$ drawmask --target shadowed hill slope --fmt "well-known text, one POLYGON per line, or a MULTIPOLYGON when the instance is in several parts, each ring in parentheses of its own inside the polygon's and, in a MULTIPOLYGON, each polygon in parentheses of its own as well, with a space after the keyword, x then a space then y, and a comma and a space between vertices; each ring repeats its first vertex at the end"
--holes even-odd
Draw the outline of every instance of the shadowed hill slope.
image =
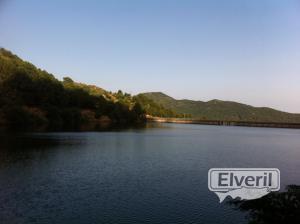
POLYGON ((139 104, 133 100, 133 97, 121 91, 117 93, 112 93, 98 87, 74 82, 71 78, 67 77, 62 81, 57 80, 53 75, 36 67, 32 64, 23 60, 5 49, 1 48, 0 51, 0 128, 8 129, 51 130, 79 129, 83 126, 87 127, 91 127, 105 123, 110 123, 116 125, 132 124, 144 120, 144 112, 139 104))

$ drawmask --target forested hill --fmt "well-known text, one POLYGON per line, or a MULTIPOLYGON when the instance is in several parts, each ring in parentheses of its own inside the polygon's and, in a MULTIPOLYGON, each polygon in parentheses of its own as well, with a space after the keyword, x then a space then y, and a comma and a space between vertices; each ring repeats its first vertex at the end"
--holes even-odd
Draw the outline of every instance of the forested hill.
POLYGON ((132 96, 121 91, 117 93, 112 93, 104 90, 98 87, 75 82, 70 78, 67 77, 62 81, 57 80, 53 75, 43 70, 37 68, 29 62, 24 61, 10 52, 2 48, 0 51, 0 128, 39 130, 54 130, 79 129, 83 127, 89 128, 105 124, 111 124, 120 125, 137 123, 145 121, 145 114, 139 103, 135 102, 132 96))
POLYGON ((120 91, 113 93, 96 86, 75 82, 71 78, 66 77, 61 81, 57 79, 51 74, 34 66, 31 63, 24 61, 17 56, 2 48, 0 50, 0 129, 55 130, 90 130, 105 125, 129 125, 144 122, 146 114, 161 117, 189 117, 207 120, 254 121, 273 122, 283 122, 300 123, 300 115, 283 112, 268 108, 259 108, 234 102, 215 100, 206 102, 187 100, 177 100, 160 92, 146 93, 135 96, 120 91))
POLYGON ((150 92, 148 93, 139 94, 139 96, 155 102, 165 108, 173 111, 179 114, 183 114, 190 117, 203 120, 240 121, 268 122, 275 122, 300 123, 300 114, 293 114, 280 111, 271 108, 263 107, 254 107, 252 106, 230 101, 213 100, 206 102, 201 101, 185 100, 177 100, 163 93, 159 92, 150 92))

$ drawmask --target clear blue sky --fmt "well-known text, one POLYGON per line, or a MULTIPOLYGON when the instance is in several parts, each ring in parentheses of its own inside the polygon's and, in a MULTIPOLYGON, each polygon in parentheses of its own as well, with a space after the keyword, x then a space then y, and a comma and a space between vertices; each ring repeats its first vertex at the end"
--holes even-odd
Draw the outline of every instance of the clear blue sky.
POLYGON ((257 106, 267 106, 291 112, 300 112, 300 0, 210 0, 202 1, 180 0, 118 0, 97 1, 55 0, 48 1, 34 0, 0 0, 0 46, 7 48, 21 57, 50 72, 60 79, 67 75, 77 81, 95 84, 112 91, 120 89, 133 94, 149 91, 162 91, 176 98, 186 98, 200 100, 220 99, 238 101, 257 106))

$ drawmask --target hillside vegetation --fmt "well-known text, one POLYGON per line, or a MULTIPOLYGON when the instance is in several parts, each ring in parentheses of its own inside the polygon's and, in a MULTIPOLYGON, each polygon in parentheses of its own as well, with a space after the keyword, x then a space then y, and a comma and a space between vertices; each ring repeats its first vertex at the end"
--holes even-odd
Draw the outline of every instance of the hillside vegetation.
POLYGON ((0 129, 41 130, 83 130, 92 129, 106 125, 129 125, 144 122, 146 114, 159 117, 195 118, 205 120, 281 122, 300 123, 300 115, 283 112, 266 107, 260 108, 234 102, 227 101, 213 100, 207 102, 187 100, 177 100, 160 92, 144 93, 133 96, 120 90, 115 93, 107 91, 94 85, 89 85, 73 81, 70 77, 66 77, 61 81, 57 79, 51 74, 34 66, 31 63, 24 61, 17 56, 2 48, 0 50, 0 129))
POLYGON ((162 105, 163 104, 158 103, 151 99, 147 97, 142 94, 138 94, 138 95, 134 97, 134 100, 140 104, 145 112, 149 115, 159 117, 173 117, 180 118, 184 117, 184 115, 180 113, 176 113, 173 109, 169 109, 162 105))
POLYGON ((162 106, 175 112, 175 113, 191 115, 192 118, 199 119, 207 120, 242 121, 273 122, 277 122, 300 123, 300 115, 288 113, 265 107, 255 107, 248 105, 229 101, 213 100, 206 102, 201 101, 185 100, 177 100, 163 93, 159 92, 152 92, 140 94, 140 96, 148 99, 153 101, 162 106))
POLYGON ((145 114, 139 103, 135 102, 131 96, 120 91, 117 93, 112 93, 104 90, 98 87, 74 82, 71 78, 67 77, 62 81, 57 80, 53 75, 43 70, 37 68, 29 62, 24 61, 10 52, 2 48, 0 51, 0 128, 16 129, 43 130, 51 130, 80 129, 83 127, 93 127, 104 124, 127 125, 145 121, 145 114))

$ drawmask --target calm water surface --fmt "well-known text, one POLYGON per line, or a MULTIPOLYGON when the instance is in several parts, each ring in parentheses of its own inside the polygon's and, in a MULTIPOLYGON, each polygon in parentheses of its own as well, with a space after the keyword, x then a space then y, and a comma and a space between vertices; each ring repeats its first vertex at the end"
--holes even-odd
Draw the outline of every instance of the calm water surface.
POLYGON ((248 223, 245 214, 226 203, 219 204, 217 196, 207 189, 207 173, 210 168, 219 167, 273 167, 281 169, 281 187, 291 184, 300 184, 300 130, 260 128, 208 126, 202 125, 159 124, 143 129, 134 129, 122 131, 71 133, 0 134, 0 223, 106 223, 155 223, 169 224, 190 223, 248 223))

